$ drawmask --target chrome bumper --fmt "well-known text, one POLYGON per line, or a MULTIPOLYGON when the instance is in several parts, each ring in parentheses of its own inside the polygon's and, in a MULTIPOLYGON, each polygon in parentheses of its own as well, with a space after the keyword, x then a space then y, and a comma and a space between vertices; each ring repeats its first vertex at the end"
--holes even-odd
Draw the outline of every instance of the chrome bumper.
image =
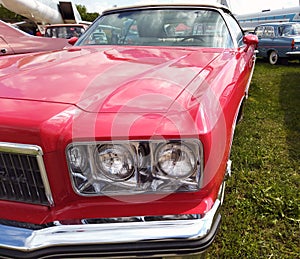
POLYGON ((285 54, 289 57, 298 58, 300 57, 300 51, 290 51, 292 52, 288 52, 285 54))
POLYGON ((167 256, 187 254, 200 253, 206 249, 212 242, 219 226, 221 216, 218 212, 221 202, 217 199, 211 210, 200 219, 182 220, 173 220, 142 222, 75 225, 61 225, 38 230, 32 230, 3 225, 0 225, 0 257, 9 258, 58 258, 69 258, 80 255, 89 256, 94 255, 113 258, 123 257, 141 257, 167 256))

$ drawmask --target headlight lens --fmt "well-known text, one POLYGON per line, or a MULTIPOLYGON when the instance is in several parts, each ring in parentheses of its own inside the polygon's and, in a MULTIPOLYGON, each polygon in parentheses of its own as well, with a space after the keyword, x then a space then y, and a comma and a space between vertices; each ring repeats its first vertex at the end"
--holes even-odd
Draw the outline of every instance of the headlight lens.
POLYGON ((183 143, 179 143, 175 142, 176 143, 170 143, 164 144, 159 147, 156 152, 156 159, 159 170, 166 176, 173 178, 181 178, 179 179, 185 178, 193 174, 196 168, 196 159, 195 155, 191 149, 187 145, 183 143))
POLYGON ((83 146, 74 146, 69 149, 68 156, 69 162, 71 167, 73 171, 77 172, 79 171, 83 171, 86 169, 88 162, 88 157, 86 152, 85 151, 83 146))
POLYGON ((140 193, 154 193, 191 192, 197 191, 201 188, 201 184, 203 169, 203 150, 202 143, 197 139, 185 139, 179 140, 160 141, 158 140, 144 141, 122 141, 86 143, 73 143, 68 146, 66 150, 68 164, 73 187, 78 194, 86 196, 105 195, 124 195, 140 193))
POLYGON ((103 145, 97 148, 95 153, 95 157, 96 165, 100 173, 102 173, 108 178, 115 181, 123 181, 131 177, 134 171, 134 162, 133 157, 129 149, 124 146, 120 145, 109 144, 107 145, 103 145))

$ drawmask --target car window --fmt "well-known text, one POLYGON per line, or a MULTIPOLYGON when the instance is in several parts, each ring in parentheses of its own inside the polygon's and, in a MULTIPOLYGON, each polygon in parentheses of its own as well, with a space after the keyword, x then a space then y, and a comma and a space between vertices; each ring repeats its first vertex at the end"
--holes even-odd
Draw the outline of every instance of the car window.
POLYGON ((267 38, 271 37, 275 37, 275 31, 273 26, 266 26, 263 33, 262 37, 266 37, 267 38))
POLYGON ((295 36, 300 35, 300 24, 291 24, 293 25, 288 25, 283 27, 282 31, 281 36, 295 36))
POLYGON ((80 26, 53 26, 46 28, 45 35, 45 37, 58 38, 64 38, 68 39, 72 37, 80 37, 84 31, 84 28, 80 26))
POLYGON ((262 37, 264 32, 264 27, 262 26, 260 26, 256 28, 254 32, 258 37, 262 37))
POLYGON ((83 37, 78 41, 76 45, 103 45, 107 44, 126 45, 170 46, 198 46, 222 48, 227 48, 233 46, 229 31, 222 16, 218 11, 201 9, 198 10, 194 9, 181 10, 171 9, 165 9, 161 10, 139 10, 125 11, 118 13, 110 13, 102 16, 92 25, 83 37))
POLYGON ((300 35, 300 23, 295 24, 293 25, 294 31, 295 34, 293 35, 300 35))

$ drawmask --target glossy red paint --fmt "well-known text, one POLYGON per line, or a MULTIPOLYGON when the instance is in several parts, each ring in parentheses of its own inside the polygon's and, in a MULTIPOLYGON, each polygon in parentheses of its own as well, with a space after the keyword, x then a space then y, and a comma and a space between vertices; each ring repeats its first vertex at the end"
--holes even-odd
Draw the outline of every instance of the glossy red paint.
POLYGON ((78 218, 113 217, 144 215, 203 213, 209 210, 216 198, 219 187, 223 179, 227 160, 229 155, 233 126, 237 111, 245 93, 253 64, 252 59, 254 46, 244 46, 249 49, 245 52, 243 48, 234 51, 229 50, 184 48, 172 49, 164 48, 156 49, 149 47, 138 48, 122 47, 83 47, 80 51, 72 52, 66 51, 7 58, 1 67, 0 98, 1 109, 0 114, 0 141, 6 142, 35 144, 41 146, 44 152, 44 160, 50 183, 55 205, 47 210, 32 206, 30 218, 26 212, 26 205, 1 201, 0 217, 21 222, 26 213, 26 221, 37 224, 78 218), (145 201, 153 199, 152 195, 129 196, 120 200, 109 197, 81 197, 74 193, 70 182, 65 153, 66 145, 73 141, 84 140, 134 139, 147 139, 154 136, 158 138, 178 138, 193 137, 200 138, 204 144, 205 166, 203 187, 200 192, 188 194, 173 194, 167 197, 159 197, 145 206, 145 201), (12 205, 17 213, 11 213, 12 205))
POLYGON ((17 29, 6 23, 0 20, 0 57, 6 55, 21 54, 26 53, 47 51, 56 50, 60 50, 69 45, 67 39, 57 39, 53 38, 53 39, 41 37, 33 36, 26 33, 17 29))
POLYGON ((208 247, 215 237, 221 218, 219 208, 223 200, 226 175, 230 170, 230 151, 239 111, 247 94, 255 63, 255 48, 258 41, 256 35, 245 36, 227 7, 216 5, 152 5, 117 9, 105 12, 78 40, 74 46, 60 51, 14 55, 0 58, 0 181, 0 231, 7 234, 0 239, 0 256, 12 258, 17 255, 37 257, 46 255, 80 255, 129 256, 191 254, 202 252, 208 247), (166 31, 170 22, 186 24, 176 35, 166 31), (144 27, 153 21, 153 28, 147 32, 144 27), (76 248, 74 254, 70 249, 70 245, 76 248), (48 241, 46 250, 44 244, 43 239, 48 241))

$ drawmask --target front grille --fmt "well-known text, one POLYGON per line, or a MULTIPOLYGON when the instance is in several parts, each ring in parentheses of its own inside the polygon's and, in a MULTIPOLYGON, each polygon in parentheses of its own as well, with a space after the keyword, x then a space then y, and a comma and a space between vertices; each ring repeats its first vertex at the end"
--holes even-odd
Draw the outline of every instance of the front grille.
POLYGON ((47 178, 44 167, 42 156, 42 151, 40 147, 32 145, 5 143, 0 142, 0 199, 5 200, 21 202, 44 205, 52 205, 52 198, 47 178))

